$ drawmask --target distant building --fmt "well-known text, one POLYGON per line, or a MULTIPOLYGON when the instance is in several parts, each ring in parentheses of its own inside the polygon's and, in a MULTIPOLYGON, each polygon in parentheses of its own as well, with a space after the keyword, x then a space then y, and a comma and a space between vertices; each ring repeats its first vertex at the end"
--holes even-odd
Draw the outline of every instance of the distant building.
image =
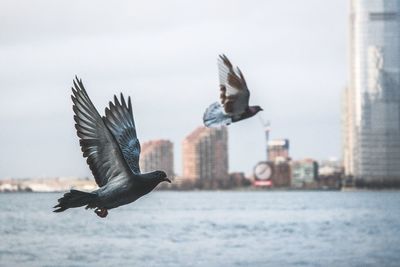
POLYGON ((289 161, 285 160, 276 160, 273 164, 273 173, 271 179, 273 188, 274 187, 290 187, 291 183, 291 166, 289 161))
POLYGON ((303 159, 305 160, 300 160, 292 161, 291 164, 291 183, 293 187, 300 188, 306 187, 311 184, 316 182, 318 178, 318 163, 315 161, 311 159, 303 159))
POLYGON ((290 159, 289 156, 289 140, 287 139, 274 139, 276 140, 272 140, 268 141, 267 149, 268 159, 269 161, 273 161, 280 160, 278 161, 286 160, 286 161, 290 159))
POLYGON ((159 189, 167 189, 178 190, 182 189, 183 190, 192 189, 192 187, 185 187, 184 181, 185 183, 185 181, 182 176, 179 176, 175 174, 172 184, 164 183, 165 185, 159 189))
POLYGON ((251 185, 251 180, 248 179, 243 172, 235 172, 229 174, 229 182, 228 184, 229 188, 246 187, 250 185, 251 185))
POLYGON ((228 180, 228 133, 226 127, 216 128, 199 127, 184 139, 182 147, 183 153, 182 152, 183 160, 183 178, 190 181, 195 182, 201 181, 201 182, 210 184, 214 180, 228 180))
POLYGON ((355 178, 356 184, 375 185, 400 185, 400 66, 400 0, 350 0, 350 40, 349 45, 350 65, 349 72, 350 82, 344 93, 343 101, 343 157, 346 175, 355 178))
POLYGON ((327 176, 332 175, 336 173, 342 173, 343 171, 343 167, 341 161, 340 161, 336 159, 331 159, 327 160, 323 160, 319 161, 318 174, 320 176, 327 176))
POLYGON ((170 179, 174 177, 174 170, 173 143, 168 140, 151 140, 153 141, 144 142, 141 147, 140 164, 141 172, 144 173, 153 171, 157 170, 161 170, 165 172, 170 179))

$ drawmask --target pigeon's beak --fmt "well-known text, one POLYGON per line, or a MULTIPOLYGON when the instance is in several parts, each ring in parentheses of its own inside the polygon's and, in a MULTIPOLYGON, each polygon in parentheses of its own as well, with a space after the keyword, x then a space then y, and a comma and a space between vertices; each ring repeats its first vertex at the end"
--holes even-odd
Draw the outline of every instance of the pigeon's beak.
POLYGON ((171 183, 171 180, 167 178, 165 178, 164 181, 167 181, 165 182, 171 183))

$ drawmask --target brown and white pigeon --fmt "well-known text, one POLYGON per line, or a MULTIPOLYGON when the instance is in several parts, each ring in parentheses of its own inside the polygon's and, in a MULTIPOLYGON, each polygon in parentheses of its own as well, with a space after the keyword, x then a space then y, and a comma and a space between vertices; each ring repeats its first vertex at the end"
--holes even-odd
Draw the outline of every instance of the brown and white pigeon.
POLYGON ((203 122, 206 127, 217 127, 231 124, 231 123, 252 117, 259 112, 263 110, 260 106, 249 106, 249 101, 250 93, 243 75, 239 68, 234 69, 233 66, 229 60, 225 55, 220 55, 218 61, 220 88, 220 98, 221 102, 216 102, 210 105, 206 110, 203 116, 203 122))

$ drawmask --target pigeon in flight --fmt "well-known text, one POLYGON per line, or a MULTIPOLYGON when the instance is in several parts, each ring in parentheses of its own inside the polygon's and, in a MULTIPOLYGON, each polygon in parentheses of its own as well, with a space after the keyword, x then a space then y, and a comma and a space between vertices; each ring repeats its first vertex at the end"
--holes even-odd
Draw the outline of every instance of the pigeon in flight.
POLYGON ((220 88, 220 97, 221 103, 217 102, 210 105, 206 110, 203 116, 203 122, 206 127, 217 127, 231 124, 231 123, 252 117, 259 112, 263 110, 260 106, 249 106, 249 101, 250 93, 243 75, 239 68, 234 69, 233 66, 229 60, 225 55, 220 55, 218 61, 220 88))
POLYGON ((133 202, 151 191, 160 183, 164 181, 171 182, 164 171, 157 171, 141 174, 139 166, 140 144, 137 138, 130 97, 127 103, 121 92, 120 101, 114 94, 114 103, 110 101, 109 107, 105 109, 105 116, 101 117, 89 97, 80 79, 76 77, 73 83, 72 96, 75 125, 80 142, 81 149, 99 188, 92 192, 84 192, 76 190, 71 190, 58 200, 58 204, 53 208, 58 208, 53 212, 61 212, 67 209, 85 206, 94 210, 99 217, 105 218, 108 214, 108 210, 133 202))

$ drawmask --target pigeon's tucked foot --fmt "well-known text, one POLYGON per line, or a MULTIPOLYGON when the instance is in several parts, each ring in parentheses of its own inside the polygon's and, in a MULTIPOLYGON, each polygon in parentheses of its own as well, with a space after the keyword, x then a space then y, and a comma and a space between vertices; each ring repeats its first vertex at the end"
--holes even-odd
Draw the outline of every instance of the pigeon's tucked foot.
POLYGON ((108 215, 108 210, 104 208, 96 208, 94 212, 99 216, 99 217, 104 218, 108 215))

